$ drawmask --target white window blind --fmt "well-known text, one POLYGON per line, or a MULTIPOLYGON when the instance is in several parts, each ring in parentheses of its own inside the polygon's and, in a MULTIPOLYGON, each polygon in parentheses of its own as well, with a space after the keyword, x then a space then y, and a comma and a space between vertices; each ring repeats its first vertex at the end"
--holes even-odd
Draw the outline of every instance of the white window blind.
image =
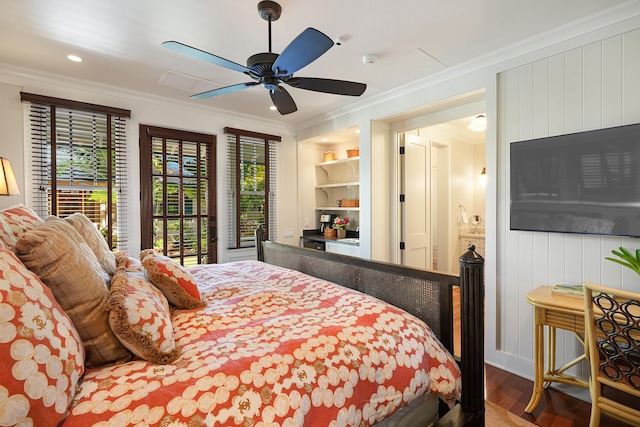
POLYGON ((228 245, 229 249, 255 246, 255 229, 262 224, 266 227, 268 239, 276 242, 277 232, 277 221, 276 166, 278 137, 253 133, 248 134, 232 129, 226 129, 228 146, 228 216, 229 220, 228 235, 228 245))
MULTIPOLYGON (((31 177, 33 208, 41 217, 53 215, 63 218, 75 212, 81 212, 91 219, 101 231, 113 249, 125 249, 128 241, 127 212, 127 188, 125 116, 65 107, 50 103, 31 102, 30 109, 31 156, 31 177)), ((23 101, 29 99, 23 95, 23 101)))

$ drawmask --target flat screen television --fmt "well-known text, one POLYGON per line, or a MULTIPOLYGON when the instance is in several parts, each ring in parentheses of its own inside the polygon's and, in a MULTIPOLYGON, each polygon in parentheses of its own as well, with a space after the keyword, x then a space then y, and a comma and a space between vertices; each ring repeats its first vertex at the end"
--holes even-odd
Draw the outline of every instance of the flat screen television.
POLYGON ((630 125, 510 143, 510 229, 517 230, 626 236, 640 237, 640 124, 630 125))

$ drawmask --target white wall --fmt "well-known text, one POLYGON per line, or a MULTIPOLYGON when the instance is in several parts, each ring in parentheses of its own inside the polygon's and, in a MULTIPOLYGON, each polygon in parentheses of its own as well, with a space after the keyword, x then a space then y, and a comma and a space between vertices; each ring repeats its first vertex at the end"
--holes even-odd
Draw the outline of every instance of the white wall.
MULTIPOLYGON (((499 97, 501 129, 498 147, 500 178, 498 198, 498 246, 499 268, 497 278, 497 292, 500 297, 497 307, 497 316, 501 320, 497 335, 497 349, 528 362, 532 357, 532 341, 533 313, 525 298, 526 293, 538 286, 566 281, 571 282, 589 281, 617 288, 640 292, 640 277, 605 259, 612 249, 624 246, 633 249, 640 248, 638 239, 567 234, 509 231, 509 183, 507 173, 509 169, 509 144, 515 141, 636 123, 640 122, 640 54, 640 30, 634 30, 621 35, 608 38, 507 70, 499 75, 499 97)), ((559 333, 559 361, 571 360, 583 350, 571 334, 559 333)), ((588 377, 588 366, 584 363, 579 373, 584 377, 588 377)))
POLYGON ((361 252, 363 257, 368 253, 371 259, 386 262, 394 261, 394 253, 391 242, 397 241, 393 233, 397 232, 394 222, 392 212, 394 205, 388 200, 398 200, 397 191, 393 191, 390 184, 391 182, 392 164, 398 161, 398 151, 394 149, 395 145, 392 140, 389 124, 375 120, 371 125, 371 141, 369 153, 370 168, 362 167, 365 161, 361 155, 361 193, 365 187, 369 197, 371 209, 361 213, 361 224, 370 225, 361 228, 361 251, 364 243, 367 252, 361 252), (365 214, 370 211, 370 215, 365 214), (368 186, 364 185, 368 182, 368 186))
POLYGON ((473 204, 473 210, 472 214, 476 214, 481 215, 483 222, 486 221, 486 195, 487 175, 480 175, 483 169, 486 168, 486 144, 473 144, 470 148, 473 152, 473 169, 472 182, 474 187, 473 204))
MULTIPOLYGON (((279 158, 278 171, 278 241, 298 245, 298 239, 284 238, 283 227, 299 228, 297 221, 297 179, 295 166, 297 159, 296 141, 293 129, 279 123, 262 121, 249 117, 234 115, 208 108, 173 102, 123 91, 116 88, 105 88, 66 83, 48 76, 32 77, 26 74, 6 74, 0 68, 0 127, 2 134, 0 141, 0 156, 10 158, 16 172, 23 197, 0 197, 0 209, 19 202, 29 205, 31 188, 25 182, 27 162, 25 156, 28 133, 22 131, 28 127, 28 118, 24 107, 20 100, 21 91, 132 110, 127 125, 127 145, 129 165, 129 228, 131 235, 127 252, 136 256, 140 250, 140 225, 138 124, 144 124, 217 135, 217 173, 219 177, 226 177, 226 136, 223 132, 223 127, 232 127, 281 136, 282 140, 278 149, 279 158)), ((226 237, 227 213, 225 180, 217 183, 218 262, 255 258, 255 249, 226 250, 226 237)))
POLYGON ((24 139, 23 134, 23 112, 20 100, 19 88, 15 86, 0 84, 0 129, 2 129, 2 134, 0 137, 0 157, 5 157, 10 161, 18 182, 21 192, 21 196, 12 196, 0 197, 0 209, 5 208, 18 203, 24 203, 25 185, 24 178, 25 174, 24 170, 24 151, 21 143, 24 139))

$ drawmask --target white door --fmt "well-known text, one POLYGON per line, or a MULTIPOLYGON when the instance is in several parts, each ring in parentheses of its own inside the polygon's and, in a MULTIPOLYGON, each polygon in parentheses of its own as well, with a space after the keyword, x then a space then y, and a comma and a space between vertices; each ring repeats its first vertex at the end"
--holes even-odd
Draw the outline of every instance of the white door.
POLYGON ((431 160, 430 153, 431 149, 429 140, 415 135, 404 134, 404 154, 401 158, 401 180, 402 192, 404 196, 402 239, 405 244, 402 256, 402 264, 408 266, 427 269, 432 269, 431 224, 431 203, 430 192, 431 160))

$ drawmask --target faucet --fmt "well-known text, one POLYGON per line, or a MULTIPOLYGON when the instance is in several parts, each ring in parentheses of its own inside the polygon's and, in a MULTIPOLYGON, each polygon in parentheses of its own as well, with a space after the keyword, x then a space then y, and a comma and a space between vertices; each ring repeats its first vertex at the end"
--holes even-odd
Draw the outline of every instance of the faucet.
POLYGON ((478 225, 481 224, 482 220, 480 216, 476 214, 471 217, 471 223, 474 227, 474 229, 472 232, 472 234, 478 234, 478 225))

